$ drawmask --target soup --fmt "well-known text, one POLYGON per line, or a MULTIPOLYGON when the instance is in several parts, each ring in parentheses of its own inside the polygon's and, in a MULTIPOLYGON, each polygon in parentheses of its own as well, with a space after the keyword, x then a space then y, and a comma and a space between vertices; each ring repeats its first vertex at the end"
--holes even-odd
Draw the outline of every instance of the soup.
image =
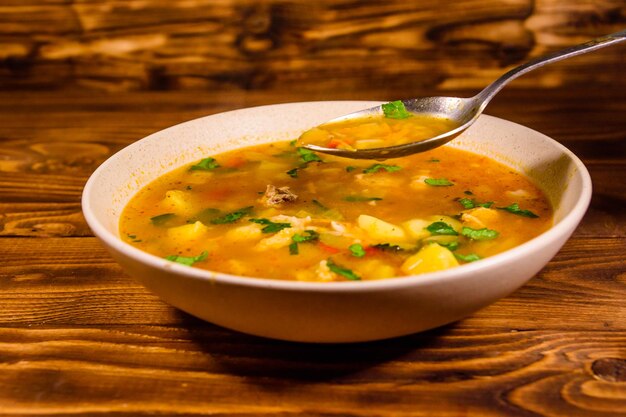
POLYGON ((523 175, 489 158, 446 146, 423 153, 383 162, 346 159, 319 155, 298 146, 292 141, 244 148, 209 157, 167 173, 138 192, 122 212, 119 229, 123 240, 147 252, 181 264, 236 275, 264 278, 321 282, 382 279, 443 270, 491 256, 520 244, 540 234, 552 225, 552 209, 545 195, 523 175))
POLYGON ((412 114, 408 112, 400 100, 382 105, 383 114, 357 118, 331 123, 324 124, 304 132, 298 140, 298 146, 304 146, 310 144, 331 148, 350 150, 368 149, 400 145, 432 138, 458 127, 458 123, 446 118, 434 115, 412 114))

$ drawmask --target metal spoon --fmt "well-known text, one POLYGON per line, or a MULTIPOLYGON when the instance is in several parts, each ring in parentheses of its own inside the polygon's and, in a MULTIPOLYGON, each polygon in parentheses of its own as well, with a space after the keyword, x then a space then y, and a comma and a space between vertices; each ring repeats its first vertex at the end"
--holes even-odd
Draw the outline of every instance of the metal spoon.
MULTIPOLYGON (((447 97, 431 97, 402 100, 405 107, 412 114, 424 114, 447 118, 455 122, 458 127, 434 137, 419 141, 394 146, 353 150, 330 148, 310 144, 302 145, 307 149, 328 154, 355 159, 380 159, 395 158, 426 151, 442 145, 455 138, 473 124, 493 97, 510 81, 528 72, 547 64, 589 52, 626 40, 626 30, 591 40, 585 43, 533 59, 509 71, 493 82, 476 95, 469 98, 447 97)), ((383 114, 380 105, 330 120, 322 125, 350 119, 383 114)))

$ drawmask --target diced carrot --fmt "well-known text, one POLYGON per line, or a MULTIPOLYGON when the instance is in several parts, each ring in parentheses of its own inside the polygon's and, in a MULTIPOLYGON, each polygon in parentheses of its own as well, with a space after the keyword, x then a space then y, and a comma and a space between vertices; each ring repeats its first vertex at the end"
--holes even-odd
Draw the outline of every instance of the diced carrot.
POLYGON ((366 256, 371 256, 380 253, 380 249, 377 248, 373 246, 368 246, 364 248, 365 253, 366 251, 366 256))
POLYGON ((223 166, 230 168, 238 168, 244 165, 247 161, 245 158, 237 156, 229 159, 223 162, 223 166))
POLYGON ((343 142, 336 139, 332 139, 328 142, 327 147, 332 148, 336 148, 343 144, 343 142))
POLYGON ((335 254, 340 252, 340 249, 327 245, 321 242, 318 242, 318 244, 319 248, 323 250, 332 254, 335 254))

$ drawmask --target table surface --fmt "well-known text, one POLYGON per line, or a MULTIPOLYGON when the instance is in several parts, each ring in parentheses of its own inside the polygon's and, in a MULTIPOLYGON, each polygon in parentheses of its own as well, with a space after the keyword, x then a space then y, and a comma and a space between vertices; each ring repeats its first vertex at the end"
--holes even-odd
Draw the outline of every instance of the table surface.
POLYGON ((102 93, 62 91, 0 92, 0 415, 183 414, 258 416, 318 415, 323 416, 492 416, 625 416, 626 408, 626 91, 588 87, 577 89, 513 89, 503 91, 489 106, 488 113, 529 126, 554 138, 578 154, 590 170, 595 188, 591 205, 579 228, 547 267, 515 293, 461 321, 431 331, 387 341, 347 345, 311 345, 268 340, 234 332, 197 319, 170 307, 126 275, 95 239, 81 215, 80 198, 83 185, 93 170, 114 152, 152 132, 189 119, 226 110, 264 104, 322 98, 391 99, 378 91, 334 95, 329 90, 306 96, 295 91, 198 93, 193 91, 102 93))

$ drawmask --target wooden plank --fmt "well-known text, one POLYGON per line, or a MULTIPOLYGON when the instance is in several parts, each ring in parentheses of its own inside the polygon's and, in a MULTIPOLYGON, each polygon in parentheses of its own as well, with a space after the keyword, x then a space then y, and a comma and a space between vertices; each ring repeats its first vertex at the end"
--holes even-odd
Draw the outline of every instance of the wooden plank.
POLYGON ((604 367, 612 355, 619 356, 626 338, 625 331, 563 332, 539 331, 518 332, 486 331, 447 328, 383 343, 336 346, 291 344, 231 335, 209 328, 181 328, 130 326, 123 329, 62 327, 44 330, 0 328, 0 398, 4 415, 56 415, 108 413, 129 414, 241 415, 246 416, 280 415, 405 416, 462 415, 500 416, 559 415, 618 416, 626 410, 623 382, 614 380, 604 367))
MULTIPOLYGON (((463 88, 480 88, 514 65, 538 55, 621 29, 625 25, 622 0, 582 1, 573 6, 565 0, 516 0, 500 1, 458 0, 452 8, 445 2, 430 0, 409 3, 399 0, 383 2, 356 2, 352 0, 314 2, 275 0, 260 3, 247 0, 214 2, 207 0, 164 2, 94 0, 77 2, 34 1, 26 4, 0 7, 0 52, 5 65, 0 65, 0 86, 11 89, 38 89, 45 88, 119 91, 144 90, 240 90, 297 89, 311 93, 321 89, 355 92, 375 82, 397 90, 434 88, 440 91, 463 88)), ((511 88, 543 87, 547 88, 594 83, 605 86, 624 86, 622 48, 618 46, 553 66, 549 71, 541 71, 524 77, 511 88)))
MULTIPOLYGON (((94 238, 50 238, 44 239, 0 238, 0 251, 3 255, 3 263, 0 275, 0 325, 22 325, 36 323, 40 325, 68 325, 179 324, 183 319, 180 314, 160 301, 133 280, 127 277, 94 238)), ((462 327, 526 329, 559 329, 564 327, 571 330, 601 330, 606 328, 626 330, 626 312, 623 308, 625 289, 623 262, 626 244, 623 239, 578 237, 570 240, 560 252, 541 273, 515 293, 460 323, 462 327)))

